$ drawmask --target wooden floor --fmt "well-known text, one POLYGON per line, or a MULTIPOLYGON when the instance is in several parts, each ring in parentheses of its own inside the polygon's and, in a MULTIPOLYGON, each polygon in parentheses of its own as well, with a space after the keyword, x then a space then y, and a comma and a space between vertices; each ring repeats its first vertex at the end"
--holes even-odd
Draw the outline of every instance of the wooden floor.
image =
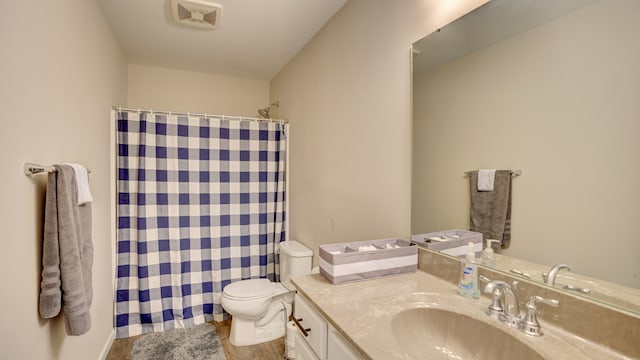
MULTIPOLYGON (((227 360, 251 360, 255 359, 266 360, 280 360, 284 358, 285 342, 284 337, 273 341, 251 346, 235 347, 229 341, 229 337, 231 320, 226 320, 221 322, 210 322, 216 327, 216 331, 222 343, 227 360)), ((144 335, 140 335, 135 337, 114 340, 113 344, 105 360, 129 360, 132 347, 134 341, 144 335)), ((189 359, 179 359, 183 360, 189 359)))

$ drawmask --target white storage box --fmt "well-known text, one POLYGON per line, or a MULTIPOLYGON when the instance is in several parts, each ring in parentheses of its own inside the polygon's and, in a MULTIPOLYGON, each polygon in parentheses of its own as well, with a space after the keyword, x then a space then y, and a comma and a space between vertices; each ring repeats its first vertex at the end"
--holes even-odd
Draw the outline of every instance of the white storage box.
POLYGON ((319 246, 319 257, 320 273, 326 277, 331 283, 336 284, 369 279, 398 274, 413 272, 417 271, 417 246, 403 239, 392 238, 388 239, 371 240, 351 243, 328 244, 319 246))
POLYGON ((421 246, 423 246, 433 250, 437 250, 453 256, 464 256, 467 251, 469 241, 474 244, 473 249, 475 253, 481 252, 483 249, 483 237, 482 233, 465 230, 455 229, 447 230, 423 234, 413 235, 411 237, 411 241, 421 246))

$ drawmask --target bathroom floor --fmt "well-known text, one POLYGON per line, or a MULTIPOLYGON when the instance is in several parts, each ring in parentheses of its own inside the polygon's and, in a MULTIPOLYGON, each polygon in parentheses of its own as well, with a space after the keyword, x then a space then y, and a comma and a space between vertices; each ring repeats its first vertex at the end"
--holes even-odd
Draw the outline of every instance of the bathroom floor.
MULTIPOLYGON (((227 320, 220 322, 212 322, 222 343, 227 360, 240 360, 251 359, 278 360, 283 359, 285 347, 285 342, 284 337, 273 341, 251 346, 236 347, 231 344, 228 339, 231 325, 231 320, 227 320)), ((133 342, 143 335, 133 337, 124 339, 115 339, 107 355, 106 360, 129 360, 133 342)))

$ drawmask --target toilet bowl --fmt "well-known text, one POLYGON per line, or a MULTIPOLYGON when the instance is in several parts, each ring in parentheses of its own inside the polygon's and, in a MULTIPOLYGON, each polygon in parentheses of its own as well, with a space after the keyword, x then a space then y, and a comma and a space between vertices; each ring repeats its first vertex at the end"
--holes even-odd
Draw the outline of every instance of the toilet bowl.
POLYGON ((286 324, 291 311, 295 288, 291 284, 289 280, 293 276, 309 274, 311 270, 312 251, 296 241, 287 241, 280 243, 280 278, 282 282, 272 282, 265 278, 243 280, 227 285, 223 290, 221 305, 232 317, 232 321, 229 339, 234 346, 241 346, 252 345, 273 340, 286 335, 286 324))
POLYGON ((273 283, 267 279, 251 279, 236 282, 225 287, 221 301, 223 308, 233 317, 229 339, 232 344, 236 346, 252 345, 273 340, 283 336, 286 321, 291 313, 292 293, 282 283, 273 283))

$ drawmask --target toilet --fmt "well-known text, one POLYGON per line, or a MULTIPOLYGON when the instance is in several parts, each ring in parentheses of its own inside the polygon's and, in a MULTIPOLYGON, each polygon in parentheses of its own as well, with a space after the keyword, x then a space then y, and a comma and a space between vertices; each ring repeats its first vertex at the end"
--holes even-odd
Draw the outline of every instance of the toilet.
POLYGON ((293 301, 295 287, 290 283, 290 279, 295 276, 309 274, 311 270, 313 252, 297 241, 286 241, 279 243, 280 254, 280 282, 272 282, 267 279, 251 279, 238 281, 228 285, 223 290, 221 304, 225 311, 232 315, 232 320, 229 341, 235 346, 253 345, 273 340, 284 336, 286 332, 286 324, 291 312, 291 305, 293 301))

